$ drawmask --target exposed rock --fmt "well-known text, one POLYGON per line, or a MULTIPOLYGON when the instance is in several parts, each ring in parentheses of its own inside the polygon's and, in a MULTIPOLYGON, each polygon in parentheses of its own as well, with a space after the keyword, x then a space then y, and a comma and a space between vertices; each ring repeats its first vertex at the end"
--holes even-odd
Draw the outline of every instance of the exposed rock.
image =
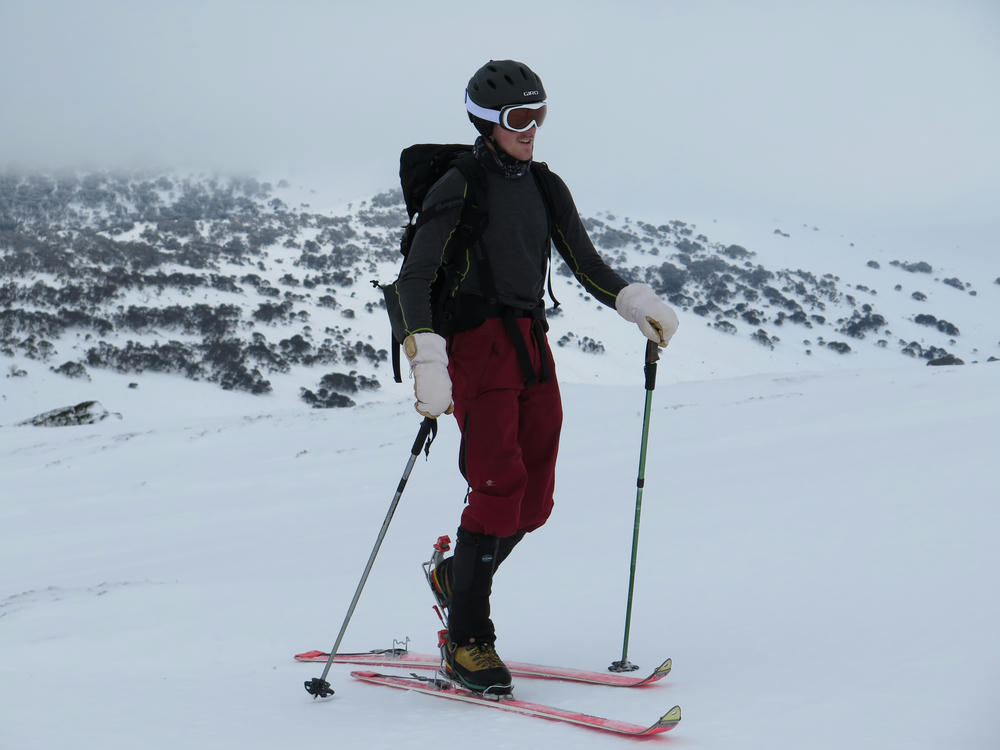
POLYGON ((121 414, 112 414, 97 401, 86 401, 73 406, 69 406, 56 409, 43 413, 16 424, 21 425, 48 426, 55 427, 93 424, 113 416, 121 419, 121 414))
POLYGON ((952 354, 946 354, 948 355, 929 360, 926 364, 929 366, 965 365, 964 361, 952 354))

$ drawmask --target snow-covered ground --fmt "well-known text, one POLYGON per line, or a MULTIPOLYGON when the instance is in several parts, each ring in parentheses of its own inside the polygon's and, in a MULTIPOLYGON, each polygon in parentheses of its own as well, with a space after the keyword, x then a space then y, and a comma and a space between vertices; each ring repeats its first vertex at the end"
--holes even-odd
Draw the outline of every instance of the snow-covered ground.
MULTIPOLYGON (((882 246, 869 238, 778 220, 737 228, 707 218, 691 225, 716 241, 745 244, 765 266, 835 274, 893 321, 894 337, 948 347, 947 337, 914 323, 913 290, 927 294, 927 309, 959 325, 965 366, 938 368, 863 341, 848 356, 804 342, 816 332, 787 323, 775 349, 713 329, 711 321, 688 312, 661 362, 654 396, 629 659, 648 670, 670 655, 675 669, 663 683, 641 692, 518 680, 517 697, 646 724, 676 703, 685 711, 679 728, 656 741, 690 749, 1000 748, 1000 732, 990 715, 1000 663, 1000 605, 992 592, 1000 565, 1000 512, 993 456, 1000 441, 1000 394, 995 323, 1000 291, 991 262, 882 246), (892 260, 932 262, 934 275, 913 275, 892 266, 892 260), (948 275, 971 284, 966 292, 939 282, 948 275)), ((396 385, 383 365, 380 390, 358 394, 355 409, 308 410, 296 395, 316 372, 272 374, 277 387, 266 397, 223 391, 213 384, 154 374, 122 375, 92 367, 89 381, 65 378, 37 360, 0 358, 0 671, 0 749, 135 748, 421 747, 465 741, 496 748, 613 747, 629 740, 352 682, 347 665, 331 669, 335 698, 313 702, 302 687, 323 665, 294 663, 293 653, 332 646, 401 474, 420 420, 411 407, 410 384, 396 385), (44 411, 94 398, 113 415, 95 426, 44 428, 16 424, 44 411)), ((552 344, 571 333, 601 342, 603 355, 554 345, 566 412, 554 516, 521 545, 496 578, 494 602, 500 653, 509 659, 599 669, 620 658, 643 402, 642 337, 612 311, 581 297, 574 281, 555 275, 564 314, 552 318, 552 344)), ((418 461, 343 643, 343 650, 379 648, 408 637, 414 651, 433 651, 438 625, 420 568, 437 536, 455 532, 465 487, 456 470, 457 429, 447 417, 428 459, 418 461)), ((351 322, 372 342, 387 332, 379 310, 351 322)), ((317 309, 316 326, 339 323, 338 314, 317 309)))
MULTIPOLYGON (((406 461, 419 421, 404 385, 384 388, 379 400, 351 409, 305 410, 298 401, 234 393, 168 376, 122 376, 96 371, 91 383, 67 380, 27 361, 28 377, 0 379, 0 530, 0 747, 21 750, 74 747, 133 748, 425 747, 468 742, 495 748, 616 747, 630 740, 356 683, 345 666, 333 666, 333 699, 313 702, 302 687, 323 665, 294 663, 293 653, 332 645, 406 461), (16 427, 17 420, 91 397, 119 416, 88 427, 16 427)), ((707 749, 997 748, 1000 734, 992 713, 1000 664, 1000 605, 994 591, 1000 556, 995 452, 1000 440, 999 364, 933 368, 887 356, 884 366, 784 369, 711 379, 683 375, 683 330, 663 358, 654 396, 629 659, 649 669, 671 655, 675 671, 657 687, 635 692, 519 680, 517 697, 645 724, 679 703, 685 718, 663 744, 707 749)), ((601 670, 620 657, 642 410, 641 339, 634 333, 635 382, 583 382, 568 376, 563 388, 566 416, 555 512, 549 524, 527 538, 496 577, 494 603, 501 656, 601 670)), ((428 460, 419 459, 342 646, 346 651, 383 647, 408 636, 415 651, 433 650, 437 625, 419 566, 437 535, 454 532, 465 488, 455 469, 457 429, 447 418, 428 460)))

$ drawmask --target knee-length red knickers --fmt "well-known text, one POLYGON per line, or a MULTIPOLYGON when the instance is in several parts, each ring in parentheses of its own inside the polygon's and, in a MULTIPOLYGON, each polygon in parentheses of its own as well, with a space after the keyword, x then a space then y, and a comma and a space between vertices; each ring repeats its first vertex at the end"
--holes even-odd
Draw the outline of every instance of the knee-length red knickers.
POLYGON ((543 382, 527 385, 514 345, 501 320, 489 317, 480 327, 455 334, 451 339, 449 351, 449 372, 452 380, 455 414, 462 436, 460 463, 470 488, 460 525, 469 531, 499 537, 508 537, 520 531, 532 531, 545 523, 553 507, 554 477, 562 419, 561 400, 550 349, 543 336, 541 349, 531 331, 531 319, 517 319, 535 371, 539 372, 542 357, 547 358, 549 378, 543 382))

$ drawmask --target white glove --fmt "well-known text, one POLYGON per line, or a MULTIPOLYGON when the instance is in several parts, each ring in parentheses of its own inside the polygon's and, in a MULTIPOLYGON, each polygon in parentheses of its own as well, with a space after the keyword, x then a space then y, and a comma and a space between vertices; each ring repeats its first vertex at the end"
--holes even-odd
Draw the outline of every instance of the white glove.
POLYGON ((616 308, 621 317, 636 324, 647 338, 663 347, 667 345, 674 334, 679 324, 676 313, 658 298, 649 285, 642 283, 632 283, 621 290, 616 297, 616 308))
POLYGON ((405 353, 409 361, 414 380, 414 390, 417 400, 414 407, 421 415, 435 419, 443 413, 450 414, 455 410, 452 401, 452 385, 447 367, 448 360, 445 339, 436 333, 426 332, 408 335, 403 343, 405 353))

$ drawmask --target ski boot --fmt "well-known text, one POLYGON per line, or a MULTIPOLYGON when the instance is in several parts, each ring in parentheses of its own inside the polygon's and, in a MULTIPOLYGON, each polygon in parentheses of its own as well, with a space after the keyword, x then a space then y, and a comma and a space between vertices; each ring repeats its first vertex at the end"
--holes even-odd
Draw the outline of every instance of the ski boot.
POLYGON ((447 630, 441 630, 439 636, 442 656, 443 674, 453 681, 472 691, 491 698, 501 699, 512 695, 513 689, 511 674, 497 653, 493 643, 471 639, 467 644, 461 645, 451 642, 447 630))
POLYGON ((422 564, 425 576, 437 603, 435 609, 445 629, 439 632, 443 674, 469 690, 495 697, 510 694, 512 690, 511 675, 495 650, 495 630, 490 617, 490 598, 493 578, 496 568, 524 536, 524 531, 505 538, 470 532, 459 527, 454 556, 444 557, 452 549, 449 536, 438 537, 430 560, 422 564), (448 633, 455 634, 454 641, 448 633))

